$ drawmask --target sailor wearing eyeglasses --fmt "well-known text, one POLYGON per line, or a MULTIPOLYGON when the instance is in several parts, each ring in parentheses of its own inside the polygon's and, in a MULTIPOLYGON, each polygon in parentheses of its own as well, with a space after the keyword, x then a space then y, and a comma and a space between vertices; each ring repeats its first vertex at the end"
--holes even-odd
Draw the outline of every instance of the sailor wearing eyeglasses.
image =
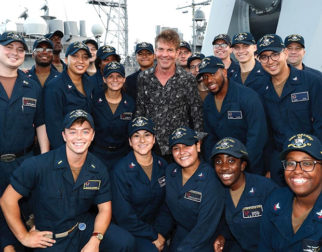
POLYGON ((249 154, 249 168, 248 172, 264 175, 265 171, 262 161, 262 157, 268 134, 264 109, 257 93, 253 90, 247 87, 241 85, 232 80, 227 78, 227 71, 221 59, 213 56, 209 56, 204 58, 200 64, 198 78, 202 77, 202 80, 209 90, 209 95, 205 98, 203 106, 204 112, 204 129, 208 134, 205 140, 204 145, 205 159, 209 160, 211 150, 215 143, 226 136, 230 136, 239 139, 246 147, 249 154))
POLYGON ((283 177, 283 170, 279 158, 279 154, 282 150, 283 143, 291 136, 298 132, 302 132, 310 134, 314 134, 317 138, 322 139, 322 80, 315 75, 306 71, 300 71, 287 64, 288 51, 285 47, 282 38, 275 34, 267 34, 258 40, 257 45, 258 58, 265 71, 269 73, 270 79, 265 86, 262 96, 267 115, 268 121, 271 127, 272 138, 270 156, 270 177, 280 185, 284 184, 283 177))
POLYGON ((183 68, 188 72, 189 72, 189 67, 188 69, 187 62, 188 58, 192 55, 192 51, 191 47, 189 43, 185 41, 181 41, 180 43, 179 50, 179 54, 177 60, 177 64, 181 66, 183 68))
POLYGON ((37 82, 43 87, 52 79, 56 77, 60 74, 52 64, 53 60, 53 45, 52 41, 46 38, 39 38, 41 39, 36 40, 33 45, 33 57, 35 60, 35 64, 28 72, 28 76, 33 79, 37 82))
POLYGON ((231 57, 232 50, 231 45, 231 38, 226 34, 219 34, 214 37, 213 43, 212 41, 213 47, 214 55, 222 60, 225 66, 225 69, 227 69, 227 76, 230 77, 239 69, 239 66, 231 57))
POLYGON ((293 136, 285 142, 283 151, 281 157, 283 163, 285 180, 289 187, 280 188, 274 191, 267 200, 264 206, 265 210, 263 214, 260 230, 260 239, 258 251, 262 252, 271 251, 281 252, 288 251, 320 251, 322 247, 322 182, 322 146, 320 140, 315 136, 302 133, 293 136))
MULTIPOLYGON (((194 53, 188 58, 187 62, 187 66, 190 72, 193 76, 197 77, 197 76, 199 72, 199 66, 202 60, 205 56, 204 54, 200 53, 194 53)), ((199 86, 197 86, 199 94, 203 102, 208 93, 208 90, 203 83, 201 79, 201 78, 197 79, 196 78, 198 85, 199 86)))

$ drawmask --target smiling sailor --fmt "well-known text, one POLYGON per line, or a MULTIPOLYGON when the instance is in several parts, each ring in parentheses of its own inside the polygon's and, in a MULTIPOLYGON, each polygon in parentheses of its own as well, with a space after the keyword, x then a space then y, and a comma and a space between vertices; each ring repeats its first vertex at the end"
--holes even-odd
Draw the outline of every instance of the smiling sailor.
MULTIPOLYGON (((24 39, 21 35, 11 32, 4 32, 0 37, 0 133, 0 168, 1 172, 0 181, 0 197, 8 185, 11 173, 19 166, 24 159, 33 155, 33 146, 35 134, 37 135, 41 151, 43 153, 49 150, 49 144, 45 128, 42 101, 42 91, 41 86, 18 69, 24 62, 26 50, 28 49, 24 39)), ((3 248, 15 243, 14 237, 8 229, 1 211, 0 212, 0 252, 3 248)))
POLYGON ((260 243, 258 251, 262 252, 271 251, 281 252, 290 251, 321 251, 322 245, 322 179, 322 146, 320 140, 314 136, 306 134, 296 134, 286 141, 281 157, 284 169, 285 180, 288 186, 274 191, 269 197, 264 206, 265 209, 262 220, 260 234, 260 243))
POLYGON ((161 213, 157 220, 156 228, 164 237, 168 237, 169 231, 175 230, 170 246, 170 251, 209 252, 213 252, 213 248, 214 234, 223 211, 224 203, 224 189, 217 177, 212 167, 207 163, 199 159, 198 155, 200 151, 200 141, 195 131, 186 127, 179 127, 169 136, 169 145, 175 162, 167 166, 166 173, 166 204, 162 208, 161 213))
POLYGON ((277 187, 275 183, 271 180, 262 176, 245 172, 246 167, 249 159, 245 146, 237 139, 231 137, 227 137, 220 140, 213 148, 211 156, 213 161, 213 165, 218 176, 225 188, 225 205, 224 216, 227 224, 218 230, 220 234, 217 238, 215 244, 215 251, 228 251, 256 251, 258 246, 259 238, 259 227, 263 212, 263 206, 266 199, 273 189, 277 187), (230 239, 230 235, 227 231, 227 225, 234 238, 230 239), (252 234, 252 239, 249 239, 249 234, 252 234))
POLYGON ((90 113, 91 113, 91 102, 93 87, 92 83, 88 79, 85 73, 89 65, 89 60, 91 54, 87 46, 81 42, 72 42, 66 50, 65 59, 68 67, 56 78, 52 79, 45 87, 44 92, 45 114, 45 121, 50 144, 52 149, 56 148, 64 144, 61 134, 62 127, 62 123, 66 114, 76 109, 82 109, 90 113))
POLYGON ((283 144, 289 137, 299 132, 312 134, 322 140, 322 79, 310 72, 298 70, 292 66, 287 64, 288 50, 279 36, 275 34, 267 34, 258 40, 257 47, 258 58, 264 69, 270 76, 270 80, 267 84, 262 94, 263 102, 267 117, 268 123, 271 127, 271 143, 273 146, 270 155, 271 164, 270 165, 270 175, 273 180, 279 184, 284 185, 283 176, 283 168, 279 159, 279 154, 282 150, 283 144))
POLYGON ((5 191, 1 200, 1 206, 9 226, 16 237, 25 247, 37 248, 33 251, 67 251, 71 252, 88 251, 133 251, 134 239, 124 230, 111 223, 111 198, 110 181, 105 166, 87 150, 94 137, 94 124, 91 115, 82 110, 74 110, 66 115, 62 135, 66 144, 57 149, 42 155, 28 159, 18 168, 14 172, 11 178, 10 184, 5 191), (35 220, 35 229, 27 231, 20 218, 20 210, 18 202, 21 198, 31 195, 37 198, 34 202, 33 209, 35 220), (96 205, 98 209, 97 215, 90 213, 89 210, 92 205, 96 205), (116 237, 122 237, 122 242, 117 242, 116 237))

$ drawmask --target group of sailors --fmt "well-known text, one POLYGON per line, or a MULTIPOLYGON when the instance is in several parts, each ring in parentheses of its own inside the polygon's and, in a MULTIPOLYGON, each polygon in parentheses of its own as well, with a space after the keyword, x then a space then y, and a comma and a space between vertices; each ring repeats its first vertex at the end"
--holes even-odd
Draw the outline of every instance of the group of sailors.
POLYGON ((120 57, 113 46, 105 45, 99 47, 96 41, 91 39, 71 43, 65 51, 65 60, 61 60, 63 32, 56 31, 36 40, 33 46, 34 66, 30 69, 18 69, 23 63, 27 46, 23 37, 18 33, 6 32, 0 35, 0 169, 0 203, 2 210, 0 218, 0 249, 6 252, 17 251, 106 251, 194 251, 198 252, 241 251, 318 251, 322 245, 322 73, 303 64, 305 49, 304 37, 297 34, 288 35, 284 40, 276 34, 266 34, 256 42, 251 33, 243 32, 234 35, 232 41, 227 34, 218 34, 213 41, 214 55, 208 56, 192 52, 189 43, 182 41, 174 30, 168 29, 161 32, 155 39, 155 50, 152 44, 145 42, 136 44, 135 56, 140 68, 137 72, 127 76, 120 57))

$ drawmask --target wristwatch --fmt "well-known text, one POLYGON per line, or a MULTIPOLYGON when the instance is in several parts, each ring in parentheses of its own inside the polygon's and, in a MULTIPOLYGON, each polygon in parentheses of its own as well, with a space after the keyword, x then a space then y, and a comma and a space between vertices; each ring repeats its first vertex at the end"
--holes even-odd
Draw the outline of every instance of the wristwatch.
POLYGON ((98 232, 94 232, 93 231, 92 236, 94 236, 100 241, 104 240, 103 239, 103 234, 98 232))

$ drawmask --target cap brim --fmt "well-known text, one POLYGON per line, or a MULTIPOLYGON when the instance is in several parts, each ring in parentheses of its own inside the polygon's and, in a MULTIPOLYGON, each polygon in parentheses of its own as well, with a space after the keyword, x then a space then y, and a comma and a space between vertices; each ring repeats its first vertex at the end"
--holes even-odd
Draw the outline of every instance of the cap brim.
POLYGON ((285 43, 285 47, 289 46, 291 43, 295 43, 299 44, 302 48, 306 48, 304 47, 306 46, 298 41, 288 41, 290 42, 285 41, 284 45, 285 43))
POLYGON ((20 40, 10 39, 11 40, 1 41, 0 43, 1 45, 5 45, 4 46, 9 44, 13 42, 21 42, 19 43, 23 44, 24 50, 27 51, 28 51, 28 47, 27 46, 25 42, 24 44, 24 42, 20 40))
POLYGON ((70 52, 66 55, 65 54, 66 58, 68 55, 74 55, 76 53, 80 50, 82 50, 86 51, 86 52, 88 55, 90 59, 92 56, 89 50, 87 50, 83 48, 75 48, 74 50, 70 52))
POLYGON ((116 61, 120 62, 120 56, 118 54, 114 53, 105 53, 101 55, 103 56, 99 57, 103 60, 110 56, 115 55, 116 59, 116 61))
POLYGON ((48 41, 44 40, 39 42, 33 47, 33 50, 37 48, 40 44, 46 44, 50 47, 49 48, 53 49, 53 45, 48 41))
POLYGON ((130 131, 128 133, 130 138, 135 132, 136 132, 140 130, 145 130, 153 134, 154 136, 155 134, 155 133, 153 129, 151 131, 151 127, 143 126, 142 127, 138 127, 134 128, 130 131))
POLYGON ((189 68, 191 63, 191 62, 197 59, 202 60, 201 57, 197 56, 193 56, 195 57, 188 58, 187 65, 189 68))
POLYGON ((174 141, 173 141, 170 146, 171 149, 174 145, 179 144, 183 144, 187 146, 191 146, 198 142, 200 140, 196 139, 178 139, 174 141))
POLYGON ((86 117, 80 116, 82 117, 75 117, 74 120, 71 121, 65 125, 64 126, 63 132, 65 128, 66 129, 69 129, 76 120, 80 118, 84 118, 85 120, 86 121, 90 124, 93 129, 94 129, 94 122, 88 118, 86 117))
POLYGON ((138 49, 137 49, 135 53, 137 54, 138 53, 143 50, 146 50, 152 53, 153 55, 154 53, 154 51, 150 49, 144 48, 140 48, 138 49))
POLYGON ((234 157, 239 159, 243 157, 246 159, 248 159, 248 157, 241 153, 237 153, 232 151, 226 150, 215 150, 213 151, 212 152, 210 157, 211 159, 215 156, 219 154, 226 154, 234 157))
POLYGON ((201 74, 207 73, 211 73, 213 74, 217 72, 221 67, 207 67, 205 68, 200 70, 199 68, 199 72, 197 76, 195 77, 198 79, 203 75, 201 74))
POLYGON ((217 42, 215 41, 222 40, 226 43, 231 47, 231 43, 225 39, 221 38, 217 38, 219 39, 213 40, 212 45, 213 45, 217 42))
POLYGON ((192 52, 191 48, 190 48, 186 46, 181 46, 178 48, 185 48, 191 52, 192 52))
POLYGON ((63 38, 64 35, 62 31, 58 30, 56 30, 52 35, 51 37, 55 35, 60 36, 58 37, 63 38))
POLYGON ((84 44, 89 44, 87 43, 94 45, 97 51, 98 49, 98 45, 96 41, 92 39, 88 39, 83 41, 84 44))
POLYGON ((125 73, 123 72, 119 69, 115 69, 114 71, 114 69, 110 71, 109 70, 108 75, 104 75, 104 78, 108 77, 110 74, 114 73, 118 73, 124 77, 125 77, 125 73))
POLYGON ((321 155, 319 156, 314 155, 314 153, 310 153, 312 152, 306 150, 302 148, 293 148, 291 149, 286 149, 281 152, 280 157, 281 160, 285 160, 286 157, 289 152, 295 151, 299 151, 304 152, 316 159, 319 160, 321 160, 322 159, 321 155))
POLYGON ((249 45, 253 45, 257 44, 249 41, 241 41, 243 42, 238 42, 232 43, 231 47, 233 47, 237 44, 244 44, 249 45))
POLYGON ((257 54, 259 55, 263 52, 267 51, 280 52, 284 49, 286 48, 276 47, 266 47, 268 48, 264 48, 260 50, 257 50, 257 54))

